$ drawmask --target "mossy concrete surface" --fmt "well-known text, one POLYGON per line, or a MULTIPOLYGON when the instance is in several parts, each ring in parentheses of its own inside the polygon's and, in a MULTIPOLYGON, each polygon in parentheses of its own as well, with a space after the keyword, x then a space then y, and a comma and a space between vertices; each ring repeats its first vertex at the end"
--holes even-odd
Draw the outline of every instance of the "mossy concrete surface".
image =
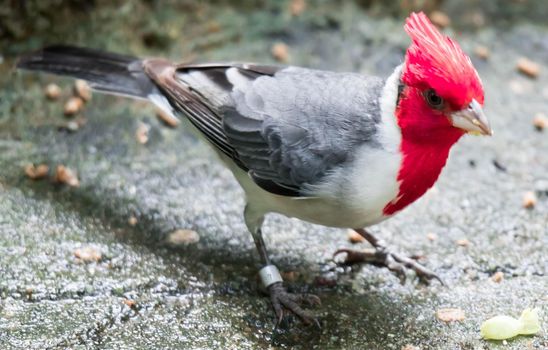
MULTIPOLYGON (((369 14, 364 1, 361 7, 349 2, 309 2, 299 17, 290 15, 287 2, 267 2, 257 9, 244 2, 207 4, 196 2, 97 2, 82 9, 76 0, 69 9, 33 22, 33 27, 11 24, 11 37, 2 38, 0 79, 0 349, 338 349, 401 349, 408 345, 423 349, 547 349, 548 341, 546 329, 535 336, 520 336, 505 343, 481 340, 479 333, 480 322, 500 313, 518 316, 525 307, 539 307, 544 330, 548 322, 547 246, 548 240, 548 130, 537 132, 531 122, 536 113, 548 113, 548 27, 520 22, 511 25, 477 28, 463 32, 447 29, 472 57, 486 88, 486 112, 496 133, 493 137, 465 137, 455 148, 438 183, 424 198, 396 217, 372 229, 395 249, 424 256, 423 262, 441 276, 448 286, 418 284, 411 276, 403 286, 388 270, 369 267, 341 268, 331 260, 335 249, 350 246, 344 230, 325 228, 274 215, 268 219, 263 232, 274 261, 286 275, 291 290, 318 294, 324 303, 313 310, 321 321, 322 329, 304 325, 290 316, 276 329, 271 308, 257 281, 258 259, 242 219, 243 194, 229 171, 220 164, 211 150, 181 127, 170 129, 156 119, 154 110, 145 103, 95 94, 78 118, 87 121, 75 131, 68 130, 62 106, 71 93, 71 80, 13 71, 16 55, 51 42, 79 44, 139 55, 167 56, 180 61, 235 60, 273 62, 269 48, 279 40, 289 45, 289 64, 386 76, 401 60, 409 41, 402 28, 403 19, 369 14), (59 163, 77 171, 80 187, 55 184, 51 179, 59 163), (518 74, 514 65, 522 55, 541 64, 541 74, 534 80, 518 74), (197 231, 200 241, 186 246, 170 244, 169 234, 179 228, 197 231), (466 314, 463 320, 446 324, 435 317, 436 310, 449 307, 462 309, 466 314), (46 164, 51 168, 46 180, 32 180, 24 175, 25 164, 46 164), (59 101, 47 101, 42 90, 51 81, 63 87, 59 101), (533 209, 522 208, 522 195, 531 190, 539 198, 533 209), (134 135, 142 123, 149 126, 148 143, 140 144, 134 135), (485 62, 472 54, 478 45, 486 46, 492 54, 485 62), (500 270, 504 279, 497 284, 491 277, 500 270), (92 251, 91 257, 82 257, 82 251, 92 251)), ((448 1, 442 7, 455 8, 454 2, 448 1)))

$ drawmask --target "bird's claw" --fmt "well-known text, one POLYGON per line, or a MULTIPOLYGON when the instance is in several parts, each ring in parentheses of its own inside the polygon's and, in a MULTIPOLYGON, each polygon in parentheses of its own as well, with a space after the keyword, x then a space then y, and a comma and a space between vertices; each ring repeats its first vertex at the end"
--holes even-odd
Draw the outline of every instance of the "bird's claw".
POLYGON ((419 263, 416 257, 410 258, 390 251, 383 247, 372 250, 363 250, 361 251, 344 248, 338 250, 334 253, 333 258, 340 254, 345 253, 346 257, 341 264, 350 265, 361 263, 371 264, 377 266, 382 266, 387 268, 395 274, 400 280, 402 284, 405 283, 406 277, 406 270, 410 269, 414 271, 421 281, 428 283, 434 279, 438 280, 442 285, 446 285, 439 276, 419 263))
POLYGON ((318 319, 309 312, 303 309, 300 305, 302 304, 306 304, 310 306, 321 305, 321 301, 319 297, 313 294, 296 294, 287 292, 283 286, 282 282, 278 282, 269 286, 268 289, 272 305, 275 311, 277 319, 277 325, 280 324, 284 316, 284 309, 296 315, 306 324, 314 324, 319 328, 321 328, 318 319))

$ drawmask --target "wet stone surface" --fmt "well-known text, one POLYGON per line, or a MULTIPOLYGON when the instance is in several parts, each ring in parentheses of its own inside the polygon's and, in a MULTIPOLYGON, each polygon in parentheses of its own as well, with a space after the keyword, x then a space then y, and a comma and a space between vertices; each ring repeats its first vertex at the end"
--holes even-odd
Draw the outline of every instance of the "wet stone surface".
MULTIPOLYGON (((439 273, 448 286, 418 284, 411 277, 404 286, 384 268, 339 268, 330 258, 335 249, 348 246, 347 231, 320 227, 275 215, 269 216, 263 232, 274 262, 291 276, 290 290, 317 293, 324 303, 314 310, 322 322, 321 331, 289 318, 275 330, 273 314, 257 280, 258 260, 242 219, 243 195, 229 171, 218 162, 210 149, 181 127, 170 129, 155 118, 153 109, 140 102, 95 94, 82 113, 88 122, 74 132, 66 131, 62 103, 48 101, 42 90, 52 80, 62 87, 62 101, 70 96, 71 81, 43 75, 13 73, 11 56, 0 64, 2 94, 0 108, 0 349, 112 349, 169 348, 192 349, 334 348, 399 349, 409 344, 424 349, 544 349, 548 347, 546 330, 533 337, 521 336, 506 343, 481 341, 478 328, 482 321, 500 313, 518 316, 525 307, 539 307, 545 330, 547 325, 548 161, 548 132, 537 132, 531 123, 535 113, 548 111, 548 72, 542 71, 536 81, 518 74, 514 64, 522 55, 540 63, 548 62, 548 28, 520 24, 505 30, 485 29, 457 36, 464 49, 471 53, 477 45, 487 46, 492 54, 487 62, 473 57, 486 89, 486 111, 496 132, 493 138, 466 137, 456 146, 438 183, 422 200, 394 218, 372 229, 398 251, 423 254, 425 265, 439 273), (35 181, 24 176, 27 163, 48 164, 51 173, 60 163, 78 172, 79 187, 52 183, 51 177, 35 181), (443 323, 434 316, 439 308, 461 308, 466 316, 461 322, 443 323), (196 231, 197 236, 186 244, 170 245, 169 234, 179 229, 196 231), (522 208, 522 195, 534 190, 539 198, 533 209, 522 208), (134 136, 141 122, 150 126, 147 143, 141 145, 134 136), (500 270, 505 276, 498 284, 490 277, 500 270), (456 244, 465 238, 469 244, 456 244)), ((289 45, 291 64, 386 75, 400 62, 408 41, 399 19, 372 19, 349 4, 328 18, 318 9, 311 9, 298 20, 263 10, 244 15, 227 7, 214 15, 222 30, 201 35, 201 27, 188 34, 194 22, 182 14, 180 24, 166 10, 153 9, 171 25, 178 23, 170 49, 145 47, 128 39, 132 33, 116 33, 110 42, 101 44, 100 35, 108 31, 94 20, 82 21, 82 27, 68 36, 70 42, 131 52, 182 57, 195 53, 200 60, 238 59, 271 62, 270 47, 281 39, 289 45), (92 39, 78 34, 95 29, 98 35, 92 39)), ((113 12, 107 8, 93 13, 92 19, 113 12)), ((122 8, 118 16, 129 16, 132 11, 122 8)), ((42 40, 59 41, 59 36, 42 40)))

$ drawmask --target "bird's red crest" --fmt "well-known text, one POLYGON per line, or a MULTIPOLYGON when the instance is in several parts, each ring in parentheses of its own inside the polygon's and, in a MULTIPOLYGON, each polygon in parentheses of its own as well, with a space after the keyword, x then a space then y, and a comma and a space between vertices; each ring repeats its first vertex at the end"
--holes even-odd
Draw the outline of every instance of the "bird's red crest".
POLYGON ((403 82, 408 85, 420 88, 432 88, 455 108, 461 108, 469 103, 473 98, 483 105, 484 98, 483 89, 480 79, 469 58, 462 50, 456 42, 439 32, 424 13, 412 13, 406 20, 405 30, 412 39, 412 43, 407 52, 402 78, 403 82))

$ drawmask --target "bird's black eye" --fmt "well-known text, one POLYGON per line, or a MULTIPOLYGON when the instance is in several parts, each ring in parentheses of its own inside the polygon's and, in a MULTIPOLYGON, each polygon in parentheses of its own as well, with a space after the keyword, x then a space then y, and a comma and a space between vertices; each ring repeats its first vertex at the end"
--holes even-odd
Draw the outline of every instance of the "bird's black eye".
POLYGON ((425 98, 428 103, 432 108, 437 109, 442 109, 444 106, 444 100, 432 89, 430 89, 425 91, 425 98))

